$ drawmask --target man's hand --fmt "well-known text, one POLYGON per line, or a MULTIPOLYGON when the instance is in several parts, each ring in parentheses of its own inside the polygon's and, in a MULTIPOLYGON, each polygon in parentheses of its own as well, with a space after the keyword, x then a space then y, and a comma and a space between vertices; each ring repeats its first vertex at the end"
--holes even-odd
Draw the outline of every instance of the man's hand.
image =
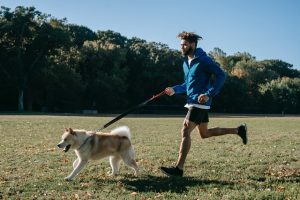
POLYGON ((174 95, 175 93, 176 92, 172 89, 174 88, 168 87, 165 89, 165 93, 170 96, 174 95))
POLYGON ((209 99, 209 97, 208 96, 204 94, 200 94, 199 98, 198 96, 198 101, 201 105, 202 104, 206 103, 209 99))

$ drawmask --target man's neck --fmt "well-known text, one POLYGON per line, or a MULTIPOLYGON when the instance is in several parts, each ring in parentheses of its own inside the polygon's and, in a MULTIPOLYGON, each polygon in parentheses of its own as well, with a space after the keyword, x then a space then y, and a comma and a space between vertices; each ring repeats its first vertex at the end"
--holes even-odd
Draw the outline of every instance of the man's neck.
POLYGON ((195 56, 195 53, 194 52, 190 53, 188 56, 187 54, 188 60, 192 60, 195 56))
POLYGON ((195 53, 196 49, 193 49, 193 50, 189 52, 187 56, 188 60, 192 60, 195 56, 195 53))

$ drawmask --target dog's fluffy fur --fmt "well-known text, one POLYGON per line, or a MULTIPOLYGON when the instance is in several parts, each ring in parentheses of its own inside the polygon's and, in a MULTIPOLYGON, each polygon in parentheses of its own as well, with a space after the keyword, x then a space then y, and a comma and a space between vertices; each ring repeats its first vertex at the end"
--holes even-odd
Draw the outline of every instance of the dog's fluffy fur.
POLYGON ((77 156, 77 159, 73 163, 73 171, 64 179, 68 181, 73 179, 81 170, 87 164, 89 160, 94 160, 103 158, 109 156, 110 160, 110 164, 112 169, 111 175, 115 175, 118 173, 120 166, 120 161, 123 160, 125 164, 132 168, 137 175, 138 171, 138 167, 134 159, 135 153, 130 139, 131 135, 128 127, 124 126, 115 129, 108 133, 95 132, 75 129, 74 130, 70 128, 66 129, 62 136, 62 140, 57 146, 62 149, 66 152, 70 149, 74 149, 77 156))

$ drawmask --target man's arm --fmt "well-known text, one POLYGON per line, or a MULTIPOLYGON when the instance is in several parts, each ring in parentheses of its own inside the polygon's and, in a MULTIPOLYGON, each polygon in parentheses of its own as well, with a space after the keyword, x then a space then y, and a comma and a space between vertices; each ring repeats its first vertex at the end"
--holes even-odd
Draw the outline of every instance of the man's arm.
POLYGON ((205 62, 207 66, 206 70, 207 69, 209 73, 214 74, 216 79, 211 87, 206 91, 205 95, 206 95, 209 97, 213 97, 218 94, 220 90, 223 86, 226 78, 226 74, 225 73, 217 63, 212 60, 212 59, 208 57, 205 62))
POLYGON ((174 95, 176 93, 182 93, 186 92, 186 85, 184 82, 183 84, 174 86, 172 87, 168 87, 165 89, 165 93, 170 96, 174 95))
POLYGON ((185 93, 186 91, 186 83, 184 82, 183 84, 174 86, 172 88, 176 94, 179 93, 185 93))

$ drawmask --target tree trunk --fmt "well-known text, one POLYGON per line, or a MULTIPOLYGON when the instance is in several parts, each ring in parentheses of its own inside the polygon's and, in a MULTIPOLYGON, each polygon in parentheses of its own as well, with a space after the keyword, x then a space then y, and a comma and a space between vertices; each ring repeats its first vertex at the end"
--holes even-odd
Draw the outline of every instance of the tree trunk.
POLYGON ((18 110, 19 112, 23 112, 24 110, 24 94, 27 84, 27 77, 25 77, 25 74, 24 76, 20 81, 19 93, 18 102, 18 110))
POLYGON ((20 85, 19 85, 20 87, 18 99, 18 110, 19 112, 23 112, 24 110, 24 89, 25 81, 24 76, 22 79, 22 77, 24 74, 24 72, 22 60, 22 54, 21 49, 25 24, 23 24, 18 41, 16 45, 17 49, 17 62, 19 66, 18 67, 20 71, 19 70, 18 76, 19 74, 20 85))
POLYGON ((18 103, 18 110, 19 112, 23 112, 24 110, 24 90, 22 89, 21 88, 19 92, 18 103))
POLYGON ((31 96, 29 88, 27 88, 26 93, 26 99, 27 103, 26 104, 26 110, 28 111, 32 111, 33 103, 32 94, 31 96))

